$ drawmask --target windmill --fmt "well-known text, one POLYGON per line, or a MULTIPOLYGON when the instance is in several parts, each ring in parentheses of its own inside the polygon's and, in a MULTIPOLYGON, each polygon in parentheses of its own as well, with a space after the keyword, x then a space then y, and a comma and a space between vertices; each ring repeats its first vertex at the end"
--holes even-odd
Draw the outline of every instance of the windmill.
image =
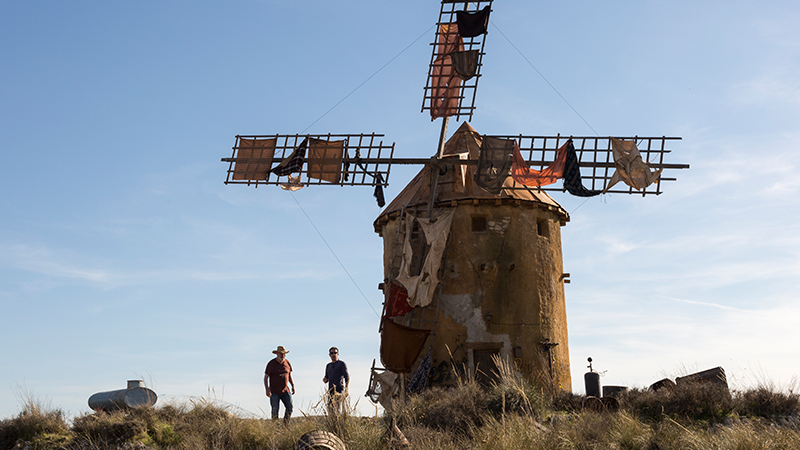
POLYGON ((237 136, 231 157, 221 159, 228 164, 226 184, 275 185, 287 190, 320 185, 373 187, 379 206, 384 207, 383 187, 387 186, 393 164, 422 165, 422 169, 374 221, 374 229, 384 240, 384 279, 379 286, 385 298, 379 324, 382 367, 372 366, 368 397, 387 406, 392 398, 433 385, 449 385, 458 377, 454 370, 469 372, 481 382, 490 382, 496 358, 509 361, 517 371, 547 389, 571 389, 564 287, 570 276, 563 271, 560 230, 569 220, 569 215, 547 192, 560 192, 583 197, 605 194, 659 195, 664 181, 676 181, 662 172, 690 166, 665 162, 671 151, 668 145, 680 137, 536 135, 482 135, 467 123, 473 116, 493 0, 467 1, 442 0, 421 108, 442 124, 435 155, 428 158, 395 158, 395 143, 386 143, 381 134, 285 134, 237 136), (447 140, 449 119, 465 120, 447 140))

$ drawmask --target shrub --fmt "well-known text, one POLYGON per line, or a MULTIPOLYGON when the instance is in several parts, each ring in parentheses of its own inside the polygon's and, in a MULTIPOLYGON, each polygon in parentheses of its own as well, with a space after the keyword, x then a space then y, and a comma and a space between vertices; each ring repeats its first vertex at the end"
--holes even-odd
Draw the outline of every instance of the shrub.
POLYGON ((79 416, 74 420, 72 429, 78 439, 98 444, 111 445, 117 445, 132 441, 138 436, 143 437, 147 429, 147 424, 142 418, 123 411, 104 412, 100 411, 79 416))
POLYGON ((29 397, 24 400, 23 409, 17 417, 0 422, 0 449, 4 450, 13 448, 17 440, 31 442, 34 448, 44 448, 54 445, 62 445, 70 442, 69 428, 65 420, 63 412, 59 409, 51 409, 41 401, 29 397))
POLYGON ((777 392, 764 386, 758 388, 742 392, 737 395, 737 412, 742 415, 757 416, 768 418, 772 418, 776 416, 797 414, 800 401, 797 394, 777 392))
POLYGON ((485 390, 479 387, 474 381, 469 381, 450 389, 435 387, 416 395, 409 396, 408 401, 404 404, 398 401, 394 403, 388 412, 388 417, 396 417, 399 426, 419 425, 438 430, 471 436, 475 428, 483 425, 488 404, 485 390))
POLYGON ((648 390, 636 389, 630 390, 620 398, 622 408, 634 414, 643 420, 651 422, 660 420, 663 414, 674 418, 684 418, 694 421, 698 421, 710 424, 720 422, 734 411, 734 402, 729 392, 726 388, 714 384, 692 383, 677 385, 674 389, 664 389, 654 392, 648 390))

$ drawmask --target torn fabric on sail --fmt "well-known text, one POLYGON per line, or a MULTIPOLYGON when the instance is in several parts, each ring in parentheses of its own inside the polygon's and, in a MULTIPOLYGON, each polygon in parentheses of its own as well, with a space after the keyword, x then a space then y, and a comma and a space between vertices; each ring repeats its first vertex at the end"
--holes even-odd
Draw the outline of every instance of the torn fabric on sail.
POLYGON ((515 182, 527 186, 532 186, 539 187, 555 183, 558 179, 562 177, 564 172, 564 167, 567 155, 567 147, 573 142, 570 140, 558 149, 556 155, 554 162, 540 171, 531 169, 522 156, 516 141, 514 141, 514 147, 513 162, 511 168, 511 176, 515 182))
POLYGON ((284 159, 280 164, 271 170, 271 172, 277 175, 282 176, 288 175, 296 172, 300 172, 304 163, 308 139, 304 139, 288 158, 284 159))
POLYGON ((299 174, 295 177, 291 175, 287 175, 288 182, 283 183, 279 183, 280 189, 291 191, 296 191, 304 187, 301 181, 301 175, 299 174))
POLYGON ((378 404, 384 405, 388 406, 391 402, 392 397, 396 396, 399 392, 400 388, 398 380, 398 375, 388 370, 380 372, 374 371, 373 373, 377 382, 380 386, 377 400, 378 404))
POLYGON ((486 6, 482 10, 474 12, 460 11, 456 11, 456 24, 457 22, 462 37, 475 37, 486 33, 487 30, 490 12, 490 7, 486 6))
POLYGON ((508 176, 512 165, 514 150, 516 143, 514 140, 504 139, 488 136, 483 136, 475 177, 475 181, 478 186, 493 194, 497 194, 501 191, 503 184, 508 176))
POLYGON ((416 329, 401 325, 396 323, 391 320, 384 320, 381 334, 380 355, 381 361, 384 367, 388 370, 395 373, 408 373, 412 368, 428 337, 430 330, 416 329))
POLYGON ((439 283, 438 272, 441 267, 443 254, 446 246, 455 210, 451 210, 437 218, 435 222, 425 218, 416 218, 408 213, 406 217, 406 236, 403 247, 403 255, 399 274, 396 281, 402 284, 408 291, 408 303, 412 306, 427 306, 432 302, 435 291, 439 283), (418 222, 425 236, 426 241, 430 248, 427 254, 419 275, 410 275, 413 254, 412 246, 410 242, 410 237, 412 233, 414 219, 418 222))
POLYGON ((458 32, 458 26, 454 23, 440 24, 436 54, 437 56, 432 65, 430 79, 431 90, 430 109, 432 121, 437 118, 455 115, 458 111, 461 93, 461 78, 456 76, 450 54, 456 51, 463 51, 463 41, 458 32))
POLYGON ((609 181, 603 192, 607 192, 613 186, 618 182, 621 181, 633 188, 639 190, 643 190, 658 179, 663 169, 658 169, 653 172, 643 160, 634 140, 622 140, 615 138, 610 138, 612 144, 613 154, 616 170, 609 181))
POLYGON ((427 382, 432 366, 432 357, 431 348, 429 348, 418 367, 412 376, 406 388, 406 393, 421 393, 424 388, 427 387, 427 382))
POLYGON ((254 139, 239 138, 238 151, 233 169, 233 180, 266 180, 274 155, 277 139, 254 139), (264 159, 264 162, 248 162, 247 159, 264 159))
POLYGON ((477 50, 469 50, 465 51, 456 51, 451 53, 450 55, 452 62, 453 69, 458 77, 464 81, 469 80, 477 74, 480 52, 477 50))
POLYGON ((385 199, 384 195, 383 186, 384 181, 380 173, 376 172, 374 177, 375 187, 373 195, 375 198, 379 207, 383 207, 385 204, 385 199))
POLYGON ((401 316, 411 311, 414 308, 408 304, 408 292, 406 288, 394 281, 389 282, 387 301, 384 318, 390 317, 401 316))
POLYGON ((600 190, 589 190, 583 186, 580 172, 580 168, 577 155, 572 140, 570 140, 567 148, 564 172, 564 188, 572 195, 582 197, 590 197, 598 195, 603 192, 600 190))
POLYGON ((342 171, 342 164, 344 149, 344 140, 334 141, 328 141, 319 139, 309 138, 308 143, 308 157, 307 176, 310 178, 318 179, 332 183, 339 183, 342 171))

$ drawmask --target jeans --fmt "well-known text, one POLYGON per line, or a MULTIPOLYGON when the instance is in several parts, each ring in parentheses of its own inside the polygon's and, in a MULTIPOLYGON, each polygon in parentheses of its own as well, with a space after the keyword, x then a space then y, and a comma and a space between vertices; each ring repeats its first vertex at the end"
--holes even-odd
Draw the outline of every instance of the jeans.
POLYGON ((279 394, 272 394, 270 397, 270 401, 272 412, 272 418, 277 419, 279 415, 279 407, 281 401, 284 405, 285 411, 284 419, 287 420, 290 418, 293 410, 292 398, 290 392, 286 392, 279 394))

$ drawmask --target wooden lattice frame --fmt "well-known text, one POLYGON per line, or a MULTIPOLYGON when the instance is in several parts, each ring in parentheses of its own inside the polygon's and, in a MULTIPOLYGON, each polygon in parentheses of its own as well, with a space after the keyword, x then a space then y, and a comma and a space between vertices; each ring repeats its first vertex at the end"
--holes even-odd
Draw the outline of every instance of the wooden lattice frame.
MULTIPOLYGON (((425 86, 421 112, 431 111, 434 86, 434 62, 443 55, 438 53, 438 43, 440 35, 440 25, 454 23, 456 19, 456 12, 463 11, 467 8, 471 11, 480 10, 487 6, 491 7, 493 0, 466 1, 460 0, 443 0, 441 6, 435 34, 434 42, 430 44, 432 48, 432 53, 427 80, 425 86)), ((475 109, 475 102, 478 82, 480 78, 480 71, 484 54, 485 34, 480 36, 463 38, 464 51, 473 50, 479 50, 479 57, 476 75, 468 81, 462 81, 456 113, 452 115, 458 120, 465 119, 470 122, 475 109)))
POLYGON ((231 158, 222 158, 221 161, 229 163, 225 184, 266 185, 281 185, 289 181, 287 176, 279 176, 268 171, 264 179, 256 179, 234 180, 233 175, 236 164, 270 163, 273 168, 289 157, 305 138, 313 138, 328 141, 345 140, 344 148, 346 157, 342 159, 342 175, 338 184, 308 177, 308 163, 304 164, 300 170, 292 175, 300 174, 302 185, 372 186, 378 185, 387 186, 394 153, 394 143, 384 143, 382 134, 284 134, 262 135, 237 135, 231 158), (274 158, 246 158, 238 156, 242 139, 268 140, 276 139, 274 158))
MULTIPOLYGON (((533 169, 540 170, 550 165, 556 157, 557 149, 572 138, 581 170, 581 175, 585 188, 592 190, 603 190, 616 170, 610 137, 584 136, 572 136, 494 135, 494 137, 516 140, 523 156, 533 169)), ((689 169, 689 164, 672 164, 664 162, 664 156, 672 151, 666 147, 668 141, 682 140, 680 137, 645 137, 633 136, 631 137, 614 137, 621 140, 635 140, 643 160, 652 169, 689 169)), ((647 194, 661 194, 661 181, 676 181, 674 177, 666 177, 662 174, 658 180, 642 191, 636 190, 621 181, 606 193, 647 194)), ((564 191, 562 183, 537 188, 545 191, 564 191)), ((514 189, 531 189, 531 188, 515 184, 514 189)))

